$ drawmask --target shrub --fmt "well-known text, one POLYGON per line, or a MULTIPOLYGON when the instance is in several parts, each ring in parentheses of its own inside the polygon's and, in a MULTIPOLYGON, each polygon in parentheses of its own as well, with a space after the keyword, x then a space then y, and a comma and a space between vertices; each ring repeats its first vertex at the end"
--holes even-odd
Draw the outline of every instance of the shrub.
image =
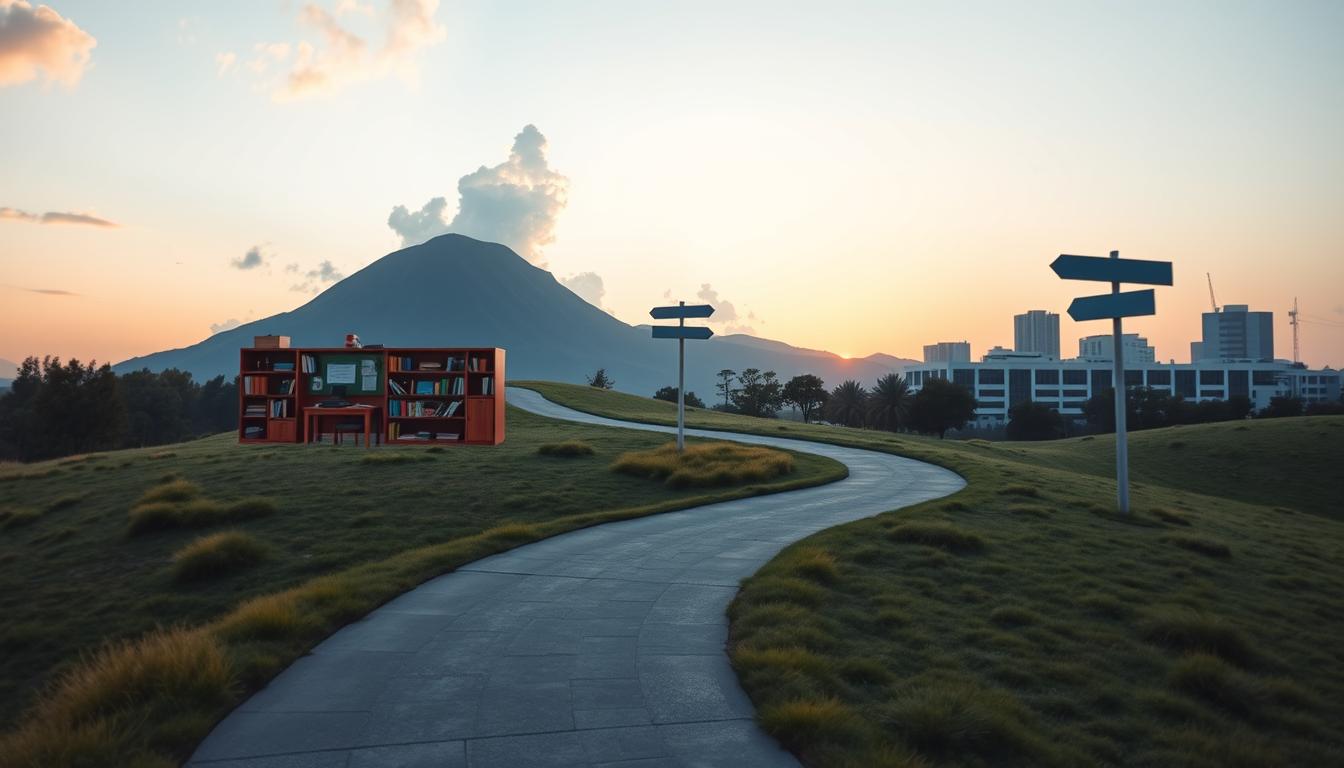
POLYGON ((986 544, 979 535, 949 523, 927 522, 907 522, 893 528, 889 535, 892 541, 922 544, 939 548, 956 553, 981 551, 986 544))
POLYGON ((1139 624, 1140 633, 1146 640, 1178 651, 1190 653, 1203 652, 1213 654, 1225 660, 1244 666, 1254 663, 1258 655, 1240 630, 1221 617, 1185 609, 1171 608, 1161 608, 1150 612, 1139 624))
POLYGON ((585 442, 573 439, 557 443, 544 444, 537 449, 537 453, 544 456, 572 458, 595 455, 595 451, 592 446, 585 442))
POLYGON ((622 454, 611 466, 612 471, 655 479, 662 479, 672 488, 723 486, 767 480, 794 471, 793 457, 779 450, 728 443, 711 443, 686 447, 685 453, 678 453, 674 443, 656 449, 622 454))
POLYGON ((238 531, 226 531, 199 538, 174 554, 174 576, 179 581, 191 581, 226 575, 266 559, 269 553, 268 548, 254 536, 238 531))
POLYGON ((1231 558, 1231 551, 1227 544, 1212 539, 1188 535, 1175 535, 1167 538, 1169 542, 1181 548, 1211 557, 1222 558, 1231 558))

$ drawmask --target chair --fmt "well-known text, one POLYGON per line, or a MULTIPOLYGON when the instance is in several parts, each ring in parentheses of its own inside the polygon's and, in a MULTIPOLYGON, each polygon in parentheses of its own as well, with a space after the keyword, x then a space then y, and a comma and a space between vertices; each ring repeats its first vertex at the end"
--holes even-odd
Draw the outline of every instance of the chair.
POLYGON ((343 435, 348 434, 352 434, 356 445, 358 445, 360 437, 362 437, 364 429, 364 424, 362 420, 341 419, 337 422, 333 429, 333 440, 334 444, 339 445, 343 443, 343 435))

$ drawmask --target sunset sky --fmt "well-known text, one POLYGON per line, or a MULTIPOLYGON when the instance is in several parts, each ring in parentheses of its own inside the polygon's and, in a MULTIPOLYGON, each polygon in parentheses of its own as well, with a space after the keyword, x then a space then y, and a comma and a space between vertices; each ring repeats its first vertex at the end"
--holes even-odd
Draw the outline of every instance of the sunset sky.
MULTIPOLYGON (((441 2, 434 0, 260 0, 226 3, 0 0, 0 359, 47 354, 112 361, 195 342, 222 328, 290 309, 384 254, 447 229, 508 244, 626 322, 640 322, 666 298, 719 303, 716 327, 856 356, 879 352, 917 358, 925 342, 969 339, 974 353, 1012 342, 1012 313, 1038 308, 1063 313, 1070 299, 1108 287, 1059 281, 1047 265, 1061 251, 1174 261, 1176 286, 1158 289, 1158 316, 1128 323, 1156 346, 1159 360, 1186 361, 1209 302, 1207 271, 1221 303, 1275 311, 1277 356, 1292 356, 1286 311, 1299 300, 1303 359, 1315 366, 1344 364, 1344 2, 633 3, 441 2)), ((1075 324, 1062 318, 1063 352, 1075 354, 1077 336, 1108 331, 1106 323, 1075 324)))

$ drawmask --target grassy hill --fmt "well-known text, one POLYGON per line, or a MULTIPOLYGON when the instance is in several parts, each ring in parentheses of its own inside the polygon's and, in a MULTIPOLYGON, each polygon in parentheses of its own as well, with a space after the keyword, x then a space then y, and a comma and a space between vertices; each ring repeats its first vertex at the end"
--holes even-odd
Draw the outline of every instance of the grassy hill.
POLYGON ((480 448, 239 446, 231 433, 173 446, 95 454, 35 464, 0 466, 0 725, 13 726, 26 710, 30 728, 0 738, 0 765, 62 765, 97 756, 89 765, 180 760, 234 704, 327 634, 423 580, 485 555, 584 525, 833 480, 845 475, 842 465, 820 457, 793 454, 794 470, 779 480, 718 488, 678 487, 608 469, 619 456, 664 445, 665 435, 560 422, 509 409, 509 439, 501 446, 480 448), (157 627, 183 627, 158 635, 157 627))
MULTIPOLYGON (((764 726, 812 766, 1034 765, 1281 766, 1344 764, 1344 733, 1337 716, 1344 703, 1344 619, 1338 600, 1344 589, 1344 530, 1335 510, 1344 482, 1332 468, 1344 447, 1344 416, 1181 427, 1137 434, 1132 449, 1135 515, 1116 516, 1107 437, 1040 444, 961 442, 778 422, 696 411, 687 416, 690 425, 796 436, 910 455, 947 466, 967 477, 968 487, 953 497, 823 531, 785 550, 745 584, 731 609, 733 662, 764 726)), ((603 415, 667 424, 676 411, 669 404, 581 387, 539 383, 532 386, 558 402, 603 415)))

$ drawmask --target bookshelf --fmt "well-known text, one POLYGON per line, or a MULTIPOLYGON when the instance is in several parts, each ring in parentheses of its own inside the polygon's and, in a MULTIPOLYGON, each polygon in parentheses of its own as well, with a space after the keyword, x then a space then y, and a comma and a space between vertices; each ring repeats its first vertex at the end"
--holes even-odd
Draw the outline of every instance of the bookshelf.
POLYGON ((335 366, 343 367, 343 376, 353 376, 356 383, 346 386, 344 401, 378 407, 378 430, 383 444, 408 445, 491 445, 503 442, 505 435, 505 350, 497 348, 413 348, 353 349, 342 348, 243 349, 240 361, 240 442, 305 442, 303 410, 331 397, 335 366))

